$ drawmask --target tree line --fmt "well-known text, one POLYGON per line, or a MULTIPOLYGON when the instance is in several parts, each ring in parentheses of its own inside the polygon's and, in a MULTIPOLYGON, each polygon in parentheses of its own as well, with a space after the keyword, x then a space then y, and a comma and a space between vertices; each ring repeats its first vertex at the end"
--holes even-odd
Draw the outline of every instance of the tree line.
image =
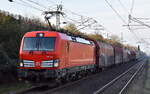
POLYGON ((30 18, 24 17, 20 15, 15 15, 8 12, 7 12, 0 10, 0 69, 5 69, 10 67, 11 66, 17 66, 15 65, 19 62, 18 60, 18 56, 20 44, 22 36, 27 32, 37 30, 48 30, 48 26, 43 22, 39 20, 41 19, 35 18, 30 18))

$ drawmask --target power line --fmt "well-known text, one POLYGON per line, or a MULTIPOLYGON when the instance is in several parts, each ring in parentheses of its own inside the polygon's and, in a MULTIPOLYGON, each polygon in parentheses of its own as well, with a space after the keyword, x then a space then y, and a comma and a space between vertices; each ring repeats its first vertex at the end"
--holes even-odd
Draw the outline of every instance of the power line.
MULTIPOLYGON (((133 11, 135 1, 133 0, 132 1, 129 17, 129 23, 130 21, 131 20, 137 23, 141 24, 141 26, 145 26, 149 28, 150 28, 150 25, 146 24, 143 22, 137 19, 146 19, 147 20, 149 18, 135 18, 130 15, 134 12, 133 11)), ((142 41, 143 42, 147 44, 145 45, 150 45, 150 43, 146 41, 142 38, 140 39, 136 36, 136 38, 137 38, 142 41)), ((132 29, 132 34, 133 32, 135 36, 136 34, 134 33, 132 29)), ((129 26, 130 26, 130 25, 129 24, 129 26)))
MULTIPOLYGON (((17 3, 17 4, 29 7, 39 11, 43 11, 41 12, 45 11, 41 9, 32 5, 33 4, 34 4, 42 8, 47 9, 49 8, 44 5, 39 3, 32 0, 25 0, 27 1, 19 0, 14 0, 16 1, 12 0, 8 0, 11 2, 17 3), (18 2, 19 1, 21 2, 18 2), (31 3, 32 3, 32 4, 31 5, 31 3)), ((51 7, 53 6, 48 6, 51 7)), ((53 9, 55 8, 50 8, 53 9)), ((47 0, 47 1, 48 1, 49 0, 47 0)))
POLYGON ((31 0, 27 0, 27 1, 39 6, 46 9, 48 8, 43 5, 31 0))
MULTIPOLYGON (((64 17, 68 19, 66 20, 70 19, 69 20, 73 21, 73 23, 75 23, 77 28, 80 28, 78 30, 84 29, 85 28, 89 28, 87 27, 91 28, 96 28, 97 26, 103 28, 103 30, 105 29, 103 27, 105 26, 103 26, 96 21, 96 20, 91 17, 85 18, 82 16, 81 15, 82 19, 80 19, 80 21, 75 20, 70 18, 66 16, 64 17)), ((95 30, 97 29, 93 29, 95 30)), ((102 29, 101 28, 101 30, 102 30, 102 29)))
MULTIPOLYGON (((72 22, 76 22, 80 25, 76 26, 81 28, 78 29, 83 29, 87 27, 92 26, 94 24, 98 24, 96 20, 92 18, 83 16, 77 13, 73 12, 72 11, 67 9, 68 11, 74 15, 78 16, 84 19, 81 19, 81 22, 75 21, 75 20, 70 18, 70 20, 74 21, 72 22)), ((26 0, 28 1, 21 0, 19 1, 23 3, 20 3, 25 6, 27 6, 31 7, 35 9, 43 12, 43 10, 36 7, 31 4, 32 3, 41 7, 47 8, 46 7, 32 0, 26 0)), ((104 28, 105 27, 99 24, 100 27, 104 28)), ((57 21, 58 26, 59 24, 61 23, 57 21)), ((51 2, 54 4, 57 4, 53 2, 51 2)), ((52 1, 46 0, 50 2, 52 1)), ((51 13, 53 12, 55 11, 51 11, 51 13)), ((51 17, 47 17, 48 19, 51 17)), ((48 16, 47 14, 46 16, 48 16)), ((58 27, 59 29, 59 26, 58 27)))
POLYGON ((132 14, 134 6, 134 2, 135 4, 134 0, 132 0, 132 2, 130 12, 130 16, 132 14))
MULTIPOLYGON (((79 21, 75 21, 75 20, 70 18, 66 16, 67 18, 73 21, 78 23, 85 23, 92 20, 92 21, 96 21, 94 22, 98 23, 93 17, 89 17, 81 15, 77 13, 70 11, 72 10, 65 9, 66 12, 70 12, 71 14, 81 17, 80 21, 81 20, 80 22, 79 21), (83 20, 83 21, 82 22, 82 20, 83 20)), ((102 26, 102 25, 101 24, 101 26, 102 26)))
POLYGON ((131 33, 133 34, 137 41, 139 41, 146 44, 146 45, 150 45, 150 43, 146 41, 142 38, 139 38, 135 33, 133 29, 130 29, 131 33))
POLYGON ((47 1, 56 5, 58 4, 50 0, 47 0, 47 1))
MULTIPOLYGON (((126 24, 125 20, 120 16, 120 15, 113 7, 107 0, 105 0, 106 2, 112 9, 122 21, 126 24)), ((138 41, 139 40, 140 40, 146 43, 146 44, 150 44, 147 42, 143 39, 138 38, 136 34, 133 32, 132 33, 138 41)), ((131 20, 135 20, 134 21, 146 26, 149 27, 148 25, 134 18, 131 20)), ((134 0, 132 0, 132 6, 131 7, 129 17, 131 15, 133 10, 134 4, 134 0)), ((118 0, 124 9, 125 10, 127 11, 125 7, 121 2, 122 1, 118 0)), ((130 31, 134 31, 130 28, 130 26, 128 22, 128 27, 130 31)), ((129 13, 129 12, 128 11, 128 13, 129 13)), ((130 20, 130 19, 129 18, 129 20, 130 20)))
POLYGON ((122 17, 113 7, 107 0, 105 0, 105 1, 109 6, 117 15, 122 21, 122 22, 126 24, 126 22, 122 17))
POLYGON ((125 10, 128 14, 129 12, 122 2, 119 0, 118 1, 124 10, 124 12, 125 10))
MULTIPOLYGON (((65 11, 67 11, 74 15, 78 16, 83 17, 83 15, 81 15, 77 13, 70 11, 72 10, 66 9, 64 7, 65 11)), ((84 16, 84 17, 85 17, 86 16, 84 16)))
POLYGON ((146 24, 143 22, 135 18, 130 15, 129 14, 129 19, 135 22, 147 27, 150 28, 150 25, 146 24))
POLYGON ((22 0, 18 0, 23 3, 16 2, 15 0, 15 2, 23 5, 26 6, 36 9, 36 10, 44 12, 45 11, 41 9, 34 6, 29 3, 22 0))

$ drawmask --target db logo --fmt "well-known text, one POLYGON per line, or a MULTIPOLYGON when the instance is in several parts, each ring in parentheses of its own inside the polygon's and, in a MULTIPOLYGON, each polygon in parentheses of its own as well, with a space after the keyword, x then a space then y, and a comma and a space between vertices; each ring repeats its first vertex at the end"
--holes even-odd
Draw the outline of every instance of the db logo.
POLYGON ((36 62, 36 65, 37 67, 40 66, 40 62, 36 62))

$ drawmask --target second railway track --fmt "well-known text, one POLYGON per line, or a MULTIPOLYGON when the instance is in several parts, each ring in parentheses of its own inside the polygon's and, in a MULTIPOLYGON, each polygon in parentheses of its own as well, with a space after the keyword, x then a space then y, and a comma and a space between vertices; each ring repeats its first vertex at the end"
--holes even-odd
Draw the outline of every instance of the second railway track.
POLYGON ((146 64, 146 60, 142 61, 136 64, 120 75, 105 85, 98 90, 93 93, 94 94, 124 94, 124 92, 132 81, 136 76, 138 73, 138 72, 142 71, 143 66, 146 64))
MULTIPOLYGON (((116 78, 114 79, 118 79, 114 81, 110 81, 111 84, 108 85, 107 83, 108 86, 104 85, 105 86, 101 86, 101 88, 95 91, 93 90, 92 89, 92 84, 90 89, 89 87, 90 90, 91 88, 91 91, 89 90, 84 89, 87 87, 88 87, 89 83, 85 83, 87 82, 84 80, 88 80, 91 78, 80 79, 82 80, 80 81, 75 81, 74 83, 70 83, 66 85, 58 87, 59 88, 55 88, 45 92, 45 93, 43 92, 42 94, 94 94, 92 93, 97 94, 123 94, 121 93, 112 92, 110 91, 115 89, 110 88, 115 83, 118 81, 124 76, 129 73, 130 75, 132 75, 127 77, 134 79, 132 78, 134 77, 130 77, 133 75, 135 76, 134 72, 135 73, 136 73, 141 69, 145 63, 145 60, 147 59, 141 59, 135 63, 138 63, 134 65, 133 66, 128 68, 128 70, 122 73, 120 77, 119 76, 116 78), (85 84, 88 84, 86 85, 84 86, 86 87, 81 86, 80 87, 78 83, 81 83, 81 81, 85 84), (80 89, 76 89, 76 88, 80 88, 81 91, 76 91, 80 89), (108 92, 103 92, 106 90, 108 92), (74 88, 74 90, 70 89, 73 88, 74 88), (141 66, 140 67, 140 68, 137 67, 141 66), (137 72, 135 72, 136 70, 137 72), (89 91, 91 92, 88 92, 89 91)), ((121 81, 122 85, 123 86, 125 86, 128 82, 129 85, 129 82, 127 81, 131 81, 127 79, 124 85, 123 84, 121 81)), ((126 88, 124 87, 124 89, 122 89, 123 87, 118 91, 120 92, 121 91, 123 92, 126 88)), ((118 88, 116 89, 117 91, 118 89, 118 88)))

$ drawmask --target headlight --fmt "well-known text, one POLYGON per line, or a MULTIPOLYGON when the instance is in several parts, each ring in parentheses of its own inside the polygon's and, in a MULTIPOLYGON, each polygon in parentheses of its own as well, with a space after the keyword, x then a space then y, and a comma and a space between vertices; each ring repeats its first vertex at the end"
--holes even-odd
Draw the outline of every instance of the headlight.
POLYGON ((59 65, 59 60, 57 59, 55 60, 43 61, 42 62, 41 67, 58 67, 59 65))
POLYGON ((19 67, 23 67, 23 63, 21 61, 19 65, 21 66, 19 67))
POLYGON ((58 67, 59 65, 59 60, 57 59, 58 60, 54 60, 54 67, 58 67))
POLYGON ((58 67, 59 63, 57 61, 55 64, 54 62, 54 67, 58 67))

